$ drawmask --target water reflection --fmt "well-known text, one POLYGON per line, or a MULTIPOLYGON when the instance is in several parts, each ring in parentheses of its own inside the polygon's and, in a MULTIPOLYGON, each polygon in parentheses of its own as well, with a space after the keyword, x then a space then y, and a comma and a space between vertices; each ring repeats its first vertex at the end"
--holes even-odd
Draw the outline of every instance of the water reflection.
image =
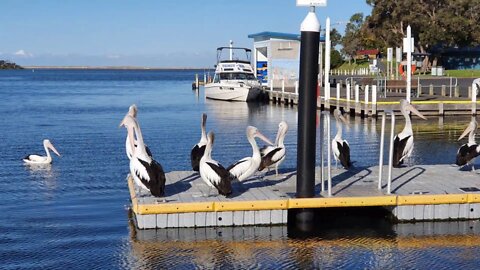
MULTIPOLYGON (((373 221, 369 221, 365 218, 342 228, 334 225, 329 229, 319 230, 317 235, 300 239, 292 237, 286 226, 258 227, 228 227, 187 229, 138 230, 130 223, 131 250, 125 250, 126 261, 131 263, 130 268, 195 268, 270 268, 293 268, 298 269, 327 268, 386 269, 436 267, 447 268, 452 266, 469 268, 479 266, 480 262, 476 260, 475 254, 480 251, 480 221, 430 222, 399 224, 384 224, 371 227, 358 225, 366 223, 372 225, 373 221), (448 257, 441 260, 431 260, 432 254, 448 257), (385 231, 379 228, 384 226, 389 228, 385 231), (451 255, 458 254, 458 258, 451 255)), ((335 220, 332 224, 339 224, 335 220)))

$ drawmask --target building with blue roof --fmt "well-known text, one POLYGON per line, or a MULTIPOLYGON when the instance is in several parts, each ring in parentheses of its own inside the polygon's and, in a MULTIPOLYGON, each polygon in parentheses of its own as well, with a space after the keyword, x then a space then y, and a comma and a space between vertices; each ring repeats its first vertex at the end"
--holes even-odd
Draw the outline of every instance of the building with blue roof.
MULTIPOLYGON (((296 81, 298 81, 299 73, 300 43, 300 34, 296 34, 266 31, 248 35, 249 38, 253 38, 254 42, 253 51, 253 64, 257 78, 265 85, 276 87, 281 87, 282 83, 286 87, 294 87, 296 81)), ((324 36, 321 36, 319 41, 320 43, 320 57, 322 44, 325 41, 324 36)), ((321 63, 320 66, 321 73, 321 63)))

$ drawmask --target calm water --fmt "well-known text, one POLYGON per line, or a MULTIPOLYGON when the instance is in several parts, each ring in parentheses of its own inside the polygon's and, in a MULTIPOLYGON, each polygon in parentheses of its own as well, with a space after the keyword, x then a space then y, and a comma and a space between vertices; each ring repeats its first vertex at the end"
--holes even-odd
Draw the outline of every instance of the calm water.
MULTIPOLYGON (((221 268, 308 268, 312 267, 366 269, 411 268, 450 268, 455 265, 467 269, 480 268, 478 235, 452 236, 411 236, 407 230, 386 224, 387 229, 357 228, 326 230, 316 237, 300 240, 288 235, 285 227, 225 229, 135 231, 129 219, 129 198, 125 178, 128 172, 128 163, 124 150, 125 130, 117 127, 130 104, 135 103, 139 106, 139 121, 146 141, 166 171, 189 169, 189 151, 198 140, 201 112, 208 113, 207 130, 214 130, 217 135, 213 155, 226 166, 252 152, 245 138, 246 125, 255 125, 273 141, 279 121, 285 120, 291 125, 286 140, 289 156, 282 167, 293 169, 296 165, 296 109, 272 105, 205 101, 203 95, 190 91, 195 71, 89 71, 27 70, 23 71, 0 71, 1 154, 0 189, 2 196, 0 226, 0 269, 33 268, 73 268, 77 269, 108 268, 221 268), (43 152, 42 141, 48 137, 63 156, 48 167, 26 167, 21 160, 26 154, 43 152)), ((427 121, 414 120, 416 145, 411 162, 422 164, 452 163, 460 143, 455 142, 470 118, 433 118, 427 121)), ((355 165, 373 165, 377 162, 379 134, 378 121, 350 118, 351 128, 343 134, 350 143, 355 165)), ((467 226, 479 227, 477 222, 467 226)))

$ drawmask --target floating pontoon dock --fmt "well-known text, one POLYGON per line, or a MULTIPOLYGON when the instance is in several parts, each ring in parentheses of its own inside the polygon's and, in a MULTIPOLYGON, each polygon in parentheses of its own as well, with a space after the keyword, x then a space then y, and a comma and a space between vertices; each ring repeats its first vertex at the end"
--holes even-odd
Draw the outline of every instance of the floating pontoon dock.
MULTIPOLYGON (((353 168, 348 171, 341 169, 332 169, 332 196, 328 198, 327 191, 322 192, 319 169, 317 171, 315 191, 316 198, 296 199, 296 171, 284 172, 277 177, 269 174, 262 179, 253 178, 242 182, 233 183, 234 193, 227 198, 219 195, 207 186, 197 173, 190 171, 179 171, 167 173, 166 197, 162 198, 155 198, 146 193, 136 194, 131 177, 127 177, 136 224, 139 229, 194 227, 236 226, 253 225, 287 224, 288 209, 303 208, 348 207, 368 207, 375 206, 386 207, 399 221, 449 220, 480 219, 480 176, 479 172, 461 171, 456 165, 418 165, 404 168, 394 168, 392 174, 391 195, 387 194, 386 181, 381 190, 378 189, 378 166, 353 168)), ((383 172, 387 171, 388 167, 384 165, 383 172)))

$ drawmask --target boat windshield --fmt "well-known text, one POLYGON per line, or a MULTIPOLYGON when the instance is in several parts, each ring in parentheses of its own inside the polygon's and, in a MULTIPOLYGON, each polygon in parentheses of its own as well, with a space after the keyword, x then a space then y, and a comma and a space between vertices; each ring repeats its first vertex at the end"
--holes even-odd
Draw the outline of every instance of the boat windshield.
POLYGON ((220 80, 256 80, 256 78, 253 74, 245 73, 221 73, 219 74, 220 80))

